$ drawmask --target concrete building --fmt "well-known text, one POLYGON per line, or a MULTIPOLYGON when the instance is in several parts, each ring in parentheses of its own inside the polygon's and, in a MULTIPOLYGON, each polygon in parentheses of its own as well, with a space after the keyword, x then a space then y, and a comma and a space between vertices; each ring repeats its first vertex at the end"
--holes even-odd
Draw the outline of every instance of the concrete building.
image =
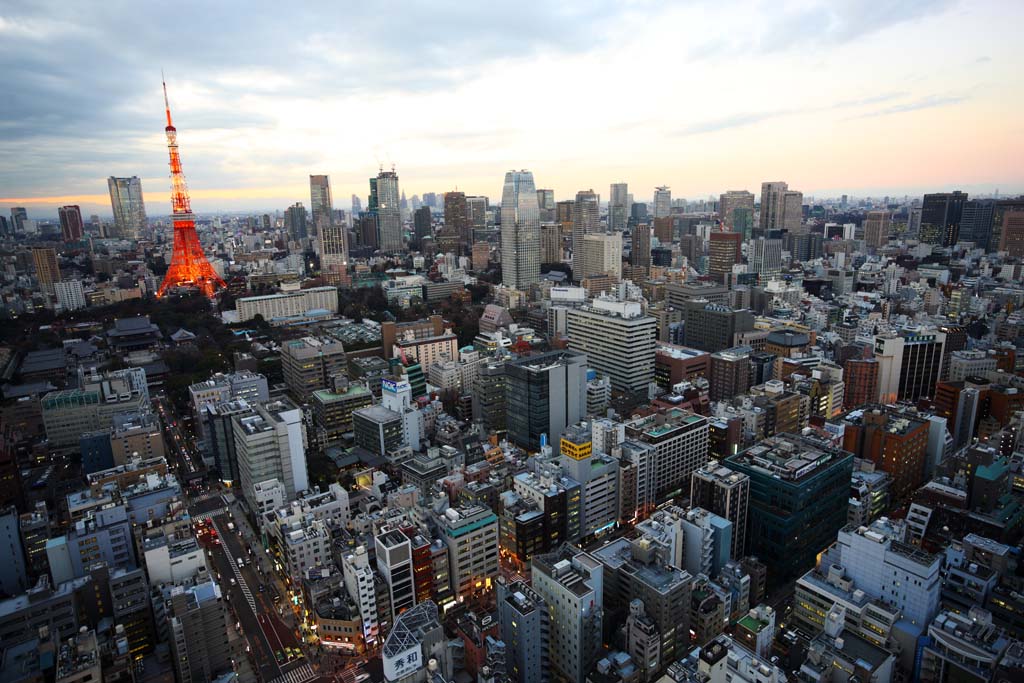
POLYGON ((853 462, 852 455, 815 438, 790 434, 777 434, 723 461, 727 468, 747 475, 750 479, 750 501, 748 517, 747 550, 773 568, 775 582, 780 582, 796 576, 814 565, 818 554, 832 543, 837 533, 846 523, 847 501, 853 462))
POLYGON ((633 420, 626 422, 626 436, 631 439, 654 447, 652 485, 657 500, 663 500, 689 488, 690 475, 705 463, 708 457, 709 430, 707 418, 686 410, 673 409, 633 420))
POLYGON ((340 446, 344 443, 343 435, 353 431, 352 413, 356 410, 373 404, 373 393, 365 386, 358 383, 339 387, 334 391, 323 389, 312 391, 311 402, 313 418, 313 427, 317 447, 322 451, 332 447, 340 446))
POLYGON ((541 447, 542 435, 546 435, 547 443, 558 444, 562 433, 567 426, 578 422, 585 416, 586 392, 587 356, 574 351, 552 351, 509 361, 505 366, 507 421, 509 436, 515 443, 531 451, 538 451, 541 447))
POLYGON ((309 488, 305 452, 306 443, 301 411, 289 400, 284 399, 254 406, 251 413, 232 415, 232 425, 242 494, 251 505, 255 499, 255 485, 276 478, 284 487, 288 501, 295 498, 296 494, 309 488))
POLYGON ((591 190, 578 191, 572 210, 572 268, 574 280, 581 281, 584 277, 578 274, 584 271, 584 239, 586 235, 599 232, 600 226, 600 196, 591 190))
POLYGON ((710 303, 704 300, 699 299, 687 302, 683 305, 684 317, 684 342, 686 346, 714 353, 735 346, 735 336, 754 329, 754 315, 748 310, 734 310, 725 305, 710 303))
POLYGON ((307 403, 315 390, 333 388, 334 378, 347 376, 347 366, 345 350, 341 342, 333 338, 309 336, 285 342, 281 348, 281 360, 283 376, 290 393, 298 403, 307 403))
POLYGON ((0 567, 0 591, 7 595, 16 595, 26 590, 29 585, 25 554, 22 545, 19 527, 19 515, 16 507, 12 505, 0 510, 0 555, 7 558, 0 567))
POLYGON ((64 535, 52 538, 46 543, 46 553, 51 573, 57 585, 86 575, 94 562, 103 561, 110 568, 133 568, 137 566, 130 522, 127 509, 124 505, 107 504, 86 514, 64 535))
POLYGON ((498 558, 499 542, 498 518, 491 510, 478 504, 465 507, 449 508, 435 517, 442 540, 447 547, 451 589, 455 597, 459 599, 480 595, 488 589, 498 574, 499 564, 498 558))
POLYGON ((373 405, 354 410, 352 416, 355 444, 381 456, 385 456, 407 445, 405 438, 404 420, 402 414, 380 405, 373 405))
POLYGON ((88 304, 81 280, 70 280, 68 281, 60 281, 53 283, 54 292, 56 296, 59 307, 65 311, 72 311, 86 308, 88 304))
POLYGON ((616 280, 622 280, 622 233, 618 232, 604 233, 587 234, 582 237, 580 274, 576 276, 578 280, 599 275, 607 275, 616 280))
POLYGON ((359 545, 353 551, 342 553, 341 566, 344 584, 347 592, 356 603, 362 623, 362 637, 367 647, 371 648, 377 645, 380 639, 380 625, 379 614, 375 597, 374 580, 375 573, 370 566, 369 559, 365 546, 359 545))
POLYGON ((721 465, 719 461, 711 460, 693 472, 690 489, 690 505, 708 510, 731 522, 732 528, 731 558, 737 560, 745 556, 750 488, 750 476, 721 465))
POLYGON ((240 322, 245 322, 253 319, 258 315, 272 325, 285 323, 291 318, 304 315, 312 311, 325 311, 330 314, 338 314, 338 302, 337 287, 331 286, 297 289, 276 294, 239 298, 236 302, 236 311, 240 322))
POLYGON ((906 329, 901 332, 875 336, 874 356, 879 361, 879 390, 878 403, 893 403, 899 400, 916 401, 923 397, 933 397, 936 384, 939 380, 943 359, 946 333, 933 329, 906 329))
POLYGON ((550 619, 550 643, 548 657, 553 675, 572 681, 583 681, 598 658, 602 641, 603 621, 604 569, 602 563, 591 556, 570 546, 563 546, 559 551, 535 557, 532 566, 532 584, 534 590, 548 606, 550 619))
POLYGON ((546 682, 550 680, 551 664, 549 657, 551 642, 551 626, 548 606, 544 598, 524 581, 509 582, 500 576, 497 581, 497 609, 501 638, 506 646, 506 671, 516 681, 523 683, 530 681, 546 682))
POLYGON ((926 630, 930 641, 923 646, 919 678, 922 683, 937 683, 954 680, 976 683, 996 680, 995 676, 996 668, 1006 656, 1011 646, 1011 641, 1004 631, 992 623, 992 614, 975 605, 966 615, 948 611, 940 613, 926 630))
POLYGON ((641 303, 633 301, 621 301, 611 296, 599 296, 589 305, 568 312, 567 327, 570 348, 586 355, 589 366, 611 379, 613 390, 643 393, 654 380, 656 333, 656 320, 643 314, 641 303))
POLYGON ((385 527, 375 537, 377 569, 387 584, 393 612, 396 616, 413 607, 416 601, 411 539, 399 530, 385 527))
POLYGON ((619 518, 619 461, 612 456, 593 452, 591 423, 583 422, 568 427, 561 437, 559 462, 563 471, 580 485, 582 518, 580 527, 582 536, 587 537, 613 527, 619 518))
POLYGON ((227 611, 219 586, 212 578, 188 587, 178 586, 172 589, 168 614, 170 622, 170 641, 173 660, 179 681, 183 683, 197 683, 214 680, 218 676, 232 670, 231 650, 228 638, 229 625, 227 611))
POLYGON ((110 429, 115 414, 124 413, 143 413, 149 411, 149 394, 145 382, 145 373, 139 368, 137 373, 130 370, 107 373, 101 376, 95 375, 85 377, 81 387, 51 392, 43 396, 41 403, 43 422, 50 448, 64 449, 78 446, 82 434, 99 429, 110 429))
POLYGON ((711 401, 718 401, 747 393, 751 376, 750 357, 753 352, 750 346, 739 346, 710 354, 710 389, 709 396, 711 401))

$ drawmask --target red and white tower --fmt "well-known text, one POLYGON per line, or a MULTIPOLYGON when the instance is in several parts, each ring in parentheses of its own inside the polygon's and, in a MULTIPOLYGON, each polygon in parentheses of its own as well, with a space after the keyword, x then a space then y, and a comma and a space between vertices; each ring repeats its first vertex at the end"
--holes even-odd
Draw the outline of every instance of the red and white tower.
POLYGON ((176 137, 176 129, 173 125, 167 96, 166 83, 163 83, 167 124, 166 128, 171 176, 171 199, 174 236, 172 261, 157 294, 160 298, 168 289, 178 287, 197 287, 208 297, 212 297, 217 287, 226 287, 225 282, 215 272, 206 257, 197 236, 185 179, 182 170, 176 137))

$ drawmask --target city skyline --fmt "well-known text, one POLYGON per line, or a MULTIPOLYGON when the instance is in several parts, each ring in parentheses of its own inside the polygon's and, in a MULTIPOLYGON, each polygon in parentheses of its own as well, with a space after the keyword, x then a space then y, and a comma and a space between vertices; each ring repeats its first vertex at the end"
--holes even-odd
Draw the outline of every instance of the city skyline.
POLYGON ((326 28, 267 51, 245 50, 230 38, 281 43, 282 17, 217 8, 225 22, 207 21, 182 40, 163 29, 154 10, 126 14, 106 5, 49 12, 45 4, 0 13, 0 63, 10 77, 0 123, 0 210, 26 205, 32 213, 55 216, 60 205, 79 204, 85 214, 110 212, 106 177, 139 175, 151 215, 169 214, 158 70, 166 67, 179 120, 196 213, 278 209, 309 199, 308 174, 330 174, 334 197, 367 196, 367 179, 395 165, 407 196, 455 189, 499 201, 502 177, 509 168, 529 168, 539 188, 554 188, 558 200, 590 187, 604 195, 611 183, 626 181, 636 201, 647 201, 657 185, 672 186, 673 197, 698 198, 740 188, 756 193, 765 180, 784 180, 809 196, 897 196, 961 189, 973 194, 1024 192, 1019 111, 1024 94, 998 84, 1012 82, 1023 51, 1011 33, 1024 11, 1017 3, 907 2, 876 9, 871 3, 815 3, 792 6, 690 4, 665 8, 645 3, 476 9, 408 8, 394 14, 389 31, 360 9, 303 10, 292 20, 326 28), (531 75, 536 95, 505 108, 488 96, 511 73, 531 75), (552 103, 562 82, 595 96, 552 103), (357 50, 345 50, 345 36, 365 36, 357 50), (621 84, 622 97, 606 97, 608 82, 621 84), (895 63, 887 56, 897 44, 902 58, 895 63))

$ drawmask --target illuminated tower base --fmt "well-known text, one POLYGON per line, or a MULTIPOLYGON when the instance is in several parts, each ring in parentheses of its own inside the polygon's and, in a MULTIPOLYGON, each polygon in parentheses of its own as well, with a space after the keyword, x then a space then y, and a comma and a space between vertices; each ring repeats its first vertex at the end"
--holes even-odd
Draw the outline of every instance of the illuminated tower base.
POLYGON ((208 297, 212 297, 218 287, 222 288, 227 285, 217 274, 205 256, 196 232, 193 217, 189 215, 174 215, 174 240, 172 261, 157 294, 159 298, 169 289, 177 287, 197 287, 208 297))

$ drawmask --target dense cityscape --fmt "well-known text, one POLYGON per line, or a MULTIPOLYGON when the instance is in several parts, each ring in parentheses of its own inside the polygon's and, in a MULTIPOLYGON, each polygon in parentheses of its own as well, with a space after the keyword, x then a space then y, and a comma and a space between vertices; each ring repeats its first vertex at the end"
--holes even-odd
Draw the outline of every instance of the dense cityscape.
POLYGON ((973 190, 955 181, 921 194, 811 193, 777 180, 694 199, 667 184, 552 189, 541 170, 495 170, 490 197, 446 187, 407 196, 400 164, 367 162, 367 184, 345 201, 333 195, 329 168, 308 168, 308 191, 287 206, 216 212, 187 178, 196 143, 168 81, 151 127, 164 130, 169 180, 158 188, 136 176, 106 178, 110 207, 0 205, 0 682, 28 683, 1021 683, 1024 670, 1024 193, 973 190), (156 215, 146 197, 169 190, 170 216, 156 215))

